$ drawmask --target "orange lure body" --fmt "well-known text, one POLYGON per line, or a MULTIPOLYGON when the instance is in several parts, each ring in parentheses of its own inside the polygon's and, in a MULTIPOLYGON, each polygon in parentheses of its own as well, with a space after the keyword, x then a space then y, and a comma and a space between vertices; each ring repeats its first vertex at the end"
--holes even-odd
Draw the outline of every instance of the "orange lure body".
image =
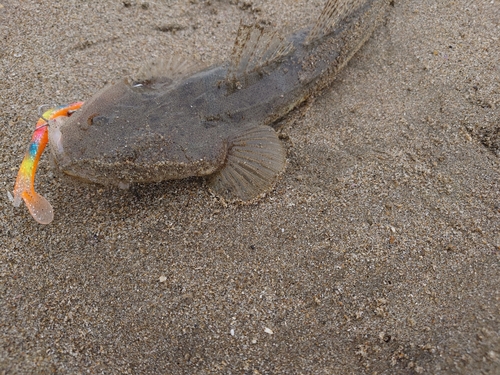
POLYGON ((23 199, 25 203, 34 219, 41 224, 49 224, 53 219, 53 210, 51 204, 42 196, 37 193, 34 188, 35 176, 39 160, 48 142, 48 128, 50 121, 59 117, 68 117, 82 106, 84 102, 78 102, 53 108, 44 112, 36 124, 35 130, 32 136, 32 138, 21 165, 17 176, 13 194, 13 203, 17 208, 23 199))

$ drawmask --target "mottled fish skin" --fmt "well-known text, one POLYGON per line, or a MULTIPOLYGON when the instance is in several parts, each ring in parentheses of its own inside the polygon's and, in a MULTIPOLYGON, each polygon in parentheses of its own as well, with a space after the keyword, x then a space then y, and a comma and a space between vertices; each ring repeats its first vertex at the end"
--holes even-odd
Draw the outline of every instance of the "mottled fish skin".
MULTIPOLYGON (((262 63, 257 63, 242 72, 229 63, 188 74, 172 74, 158 75, 142 81, 124 80, 106 87, 83 105, 72 117, 53 123, 50 131, 58 133, 59 143, 51 142, 51 148, 57 167, 67 174, 96 183, 121 185, 136 182, 150 182, 198 176, 210 176, 214 192, 228 199, 251 200, 272 187, 277 176, 285 164, 285 155, 281 145, 265 130, 302 102, 330 84, 340 70, 369 37, 384 15, 389 2, 385 0, 342 1, 346 8, 355 3, 355 10, 336 23, 332 31, 319 30, 312 39, 310 30, 299 31, 284 40, 276 49, 282 53, 262 63), (259 188, 251 189, 255 177, 262 180, 259 188), (249 186, 239 192, 238 181, 249 186), (268 153, 273 161, 266 163, 268 153)), ((329 0, 330 8, 335 1, 329 0)))

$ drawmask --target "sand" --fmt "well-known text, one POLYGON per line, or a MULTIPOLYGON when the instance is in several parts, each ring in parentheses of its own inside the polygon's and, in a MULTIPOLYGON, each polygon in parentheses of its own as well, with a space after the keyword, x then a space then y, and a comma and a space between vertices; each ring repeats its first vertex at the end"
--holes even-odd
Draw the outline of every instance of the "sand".
POLYGON ((127 191, 72 182, 52 170, 47 154, 40 164, 36 187, 55 207, 55 222, 45 227, 34 222, 25 207, 15 209, 7 199, 36 121, 38 105, 85 100, 107 83, 134 72, 146 61, 162 55, 178 54, 211 63, 228 58, 240 20, 263 23, 287 32, 311 24, 320 12, 324 0, 180 1, 26 1, 0 0, 0 187, 0 374, 56 373, 61 374, 293 374, 500 374, 500 40, 500 2, 496 0, 395 0, 384 23, 327 90, 307 106, 284 119, 281 134, 287 148, 288 167, 273 192, 253 206, 223 205, 209 194, 202 178, 133 186, 127 191))

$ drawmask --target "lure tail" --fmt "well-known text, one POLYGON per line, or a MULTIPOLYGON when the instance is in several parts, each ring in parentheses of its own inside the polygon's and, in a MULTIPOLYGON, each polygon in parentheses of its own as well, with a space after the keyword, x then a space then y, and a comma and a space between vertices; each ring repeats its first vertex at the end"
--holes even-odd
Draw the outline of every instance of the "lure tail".
POLYGON ((28 208, 30 213, 36 221, 42 224, 49 224, 53 219, 53 209, 50 203, 42 196, 35 191, 34 186, 35 176, 39 160, 48 142, 48 131, 49 121, 63 116, 67 117, 82 106, 83 102, 77 102, 72 104, 52 108, 43 113, 37 123, 30 143, 21 165, 17 176, 13 194, 13 205, 19 208, 22 198, 28 208))

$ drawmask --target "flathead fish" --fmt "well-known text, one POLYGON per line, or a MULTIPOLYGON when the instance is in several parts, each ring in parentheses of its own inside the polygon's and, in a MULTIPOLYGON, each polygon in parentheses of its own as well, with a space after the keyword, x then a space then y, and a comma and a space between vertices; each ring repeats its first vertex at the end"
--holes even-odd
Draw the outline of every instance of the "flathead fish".
POLYGON ((285 37, 256 25, 240 26, 230 62, 201 69, 198 64, 174 56, 148 65, 138 74, 107 86, 91 98, 78 110, 70 116, 59 116, 48 121, 49 143, 56 166, 60 171, 86 181, 123 187, 136 182, 152 182, 196 176, 206 176, 209 189, 216 195, 227 201, 252 201, 272 189, 278 177, 285 167, 286 154, 275 130, 276 122, 301 103, 330 84, 337 74, 369 37, 382 19, 390 2, 386 0, 328 0, 315 25, 285 37))

